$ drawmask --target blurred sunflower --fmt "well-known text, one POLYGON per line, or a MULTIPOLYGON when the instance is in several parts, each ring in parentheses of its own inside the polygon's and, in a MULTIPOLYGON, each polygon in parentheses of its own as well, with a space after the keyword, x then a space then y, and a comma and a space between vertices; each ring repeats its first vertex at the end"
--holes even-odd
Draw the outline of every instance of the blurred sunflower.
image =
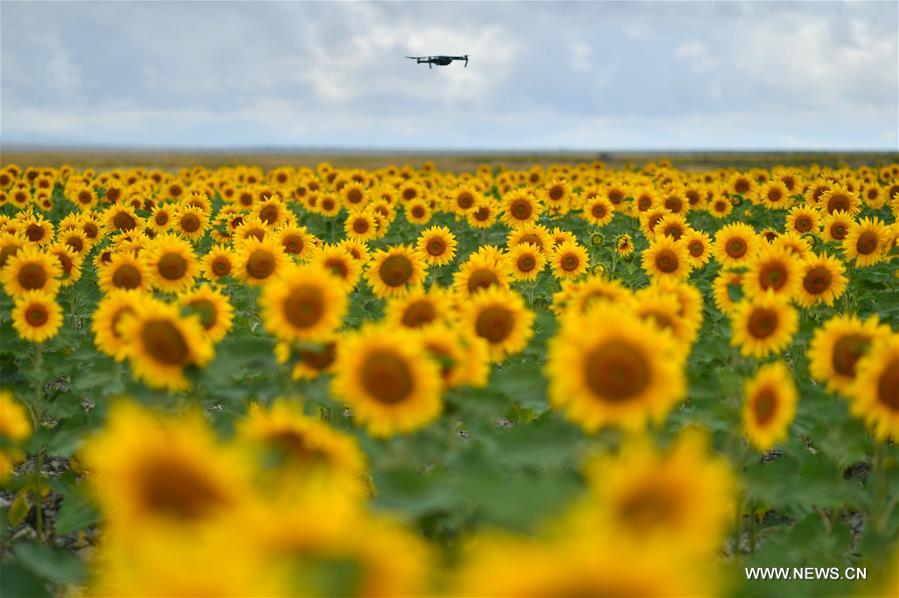
POLYGON ((658 236, 641 255, 641 262, 644 270, 653 280, 671 279, 682 280, 688 278, 691 268, 689 256, 684 244, 668 236, 658 236))
POLYGON ((389 300, 386 307, 385 321, 394 325, 412 329, 420 329, 427 328, 437 325, 444 325, 453 319, 453 297, 449 291, 440 287, 434 286, 427 290, 419 288, 411 291, 404 296, 394 298, 389 300))
POLYGON ((310 259, 310 263, 320 265, 336 279, 340 281, 341 286, 346 293, 352 292, 359 280, 362 270, 362 265, 359 260, 355 259, 348 249, 341 245, 322 245, 310 259))
POLYGON ((97 281, 100 288, 105 294, 117 289, 128 290, 135 289, 143 291, 149 289, 152 281, 150 272, 144 262, 131 252, 120 252, 113 255, 108 263, 102 265, 97 268, 97 281))
POLYGON ((847 234, 842 243, 842 248, 846 259, 854 260, 855 264, 860 267, 870 266, 883 260, 889 236, 887 227, 879 218, 865 218, 857 223, 851 223, 847 234))
POLYGON ((509 253, 509 261, 512 265, 512 276, 515 280, 522 281, 534 281, 544 269, 546 264, 546 257, 535 245, 528 243, 522 243, 512 247, 509 253))
POLYGON ((772 248, 767 248, 758 252, 748 263, 748 268, 743 281, 743 288, 748 295, 754 296, 768 292, 778 296, 790 299, 795 295, 801 283, 800 274, 801 262, 785 251, 772 248))
POLYGON ((214 343, 222 340, 231 328, 234 310, 227 297, 219 290, 207 284, 203 284, 178 295, 178 303, 190 314, 198 315, 206 337, 214 343))
POLYGON ((763 294, 748 297, 738 304, 731 315, 731 325, 732 329, 731 344, 740 347, 742 355, 761 358, 774 353, 780 353, 789 345, 798 327, 798 315, 795 309, 789 304, 787 299, 767 291, 763 294))
POLYGON ((532 224, 536 222, 539 217, 542 206, 529 189, 522 188, 513 190, 505 194, 502 199, 503 213, 501 220, 510 227, 512 228, 526 224, 532 224))
POLYGON ((832 256, 825 254, 816 255, 812 253, 810 257, 803 260, 799 270, 799 278, 802 282, 798 286, 795 295, 797 302, 804 307, 808 308, 821 303, 830 306, 845 292, 849 280, 845 275, 845 267, 842 261, 832 256))
POLYGON ((742 423, 744 433, 751 443, 760 451, 770 450, 779 442, 787 438, 789 427, 795 416, 798 393, 787 366, 781 360, 761 366, 755 376, 744 383, 744 401, 742 411, 742 423))
POLYGON ((303 265, 286 268, 279 277, 266 285, 263 289, 261 302, 264 325, 271 334, 280 340, 290 342, 327 340, 341 323, 347 302, 346 294, 341 288, 340 283, 320 265, 303 265))
POLYGON ((742 223, 732 223, 720 228, 715 235, 714 248, 714 254, 719 263, 725 267, 731 267, 745 265, 755 254, 759 247, 760 241, 756 232, 750 225, 742 223))
POLYGON ((457 241, 455 236, 447 227, 441 226, 434 226, 425 230, 419 235, 416 246, 419 253, 429 265, 441 266, 450 263, 454 258, 456 253, 457 241))
POLYGON ((55 336, 58 332, 63 322, 62 311, 52 295, 44 291, 33 290, 18 295, 15 299, 12 314, 12 324, 21 339, 34 343, 41 343, 55 336))
POLYGON ((890 327, 880 323, 877 316, 872 316, 863 322, 857 315, 836 315, 816 329, 808 347, 809 372, 813 378, 826 384, 829 391, 849 394, 857 375, 857 365, 860 359, 871 350, 872 345, 878 340, 890 334, 890 327))
POLYGON ((796 205, 789 212, 786 219, 786 229, 800 234, 817 233, 820 227, 821 219, 820 213, 814 207, 806 205, 796 205))
POLYGON ((612 221, 614 214, 614 207, 607 197, 599 196, 588 200, 584 207, 584 219, 595 226, 600 227, 604 226, 612 221))
POLYGON ((497 362, 524 349, 533 334, 532 326, 535 314, 529 310, 522 297, 517 293, 509 289, 492 286, 473 295, 461 306, 460 320, 464 330, 485 340, 489 346, 491 360, 497 362))
POLYGON ((576 278, 585 272, 589 267, 589 256, 585 248, 574 241, 569 240, 557 246, 551 255, 550 263, 554 276, 558 279, 571 279, 576 278))
POLYGON ((98 302, 97 307, 92 316, 91 328, 94 333, 94 343, 97 349, 113 358, 120 363, 128 356, 128 344, 118 331, 118 325, 126 314, 133 313, 135 307, 144 295, 139 291, 111 290, 98 302))
POLYGON ((381 298, 388 298, 402 295, 423 284, 426 274, 426 265, 417 252, 407 245, 394 245, 378 251, 374 254, 372 263, 365 275, 367 280, 375 295, 381 298))
POLYGON ((198 207, 182 205, 173 212, 169 229, 179 234, 192 242, 196 242, 205 236, 209 222, 209 217, 208 213, 198 207))
POLYGON ((192 286, 199 269, 199 262, 189 242, 172 234, 165 233, 160 235, 149 243, 140 256, 152 278, 152 283, 155 288, 163 292, 176 293, 192 286))
POLYGON ((213 245, 203 257, 202 262, 203 275, 208 281, 219 283, 234 272, 235 256, 232 250, 224 245, 213 245))
MULTIPOLYGON (((53 297, 60 289, 60 278, 62 274, 62 269, 56 257, 43 251, 35 246, 19 246, 17 251, 7 253, 7 261, 0 273, 0 279, 3 283, 4 289, 8 295, 14 298, 19 298, 30 292, 37 291, 53 297)), ((4 249, 17 247, 12 236, 4 249)))
POLYGON ((259 286, 277 278, 281 273, 291 262, 276 239, 269 236, 262 240, 251 238, 245 240, 236 247, 236 251, 234 276, 252 286, 259 286))
POLYGON ((893 333, 881 336, 876 340, 870 350, 857 361, 856 368, 857 374, 854 381, 848 388, 848 393, 851 399, 850 409, 854 415, 863 419, 872 430, 877 438, 885 442, 889 439, 899 437, 899 335, 893 333))

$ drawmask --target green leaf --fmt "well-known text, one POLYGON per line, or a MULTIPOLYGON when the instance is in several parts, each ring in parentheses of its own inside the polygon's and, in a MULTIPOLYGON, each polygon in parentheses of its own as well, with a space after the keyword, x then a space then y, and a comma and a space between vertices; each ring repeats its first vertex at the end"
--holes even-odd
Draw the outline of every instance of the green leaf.
POLYGON ((20 564, 33 573, 40 577, 59 584, 75 584, 83 582, 86 576, 84 564, 76 557, 69 553, 54 550, 48 547, 34 544, 21 544, 14 547, 14 552, 20 564))
POLYGON ((0 595, 21 598, 42 598, 51 596, 50 592, 45 588, 40 579, 28 570, 17 564, 11 564, 0 562, 0 595))

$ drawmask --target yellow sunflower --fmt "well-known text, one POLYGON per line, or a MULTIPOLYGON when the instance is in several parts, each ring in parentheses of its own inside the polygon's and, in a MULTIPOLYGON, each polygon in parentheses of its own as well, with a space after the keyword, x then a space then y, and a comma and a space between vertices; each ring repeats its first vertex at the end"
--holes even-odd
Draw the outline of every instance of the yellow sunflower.
POLYGON ((429 265, 441 266, 450 263, 454 258, 456 253, 457 241, 455 236, 447 227, 441 226, 434 226, 425 230, 419 235, 416 246, 419 253, 429 265))
POLYGON ((2 448, 0 448, 0 484, 4 484, 12 474, 15 463, 24 458, 25 454, 17 447, 31 435, 32 429, 25 407, 21 404, 15 401, 13 394, 7 390, 0 390, 0 441, 2 441, 2 448))
POLYGON ((62 273, 60 281, 61 286, 65 287, 73 285, 80 280, 82 273, 81 266, 84 258, 64 243, 55 243, 47 249, 48 253, 56 257, 61 268, 62 273))
POLYGON ((543 253, 548 254, 553 250, 553 240, 549 231, 544 226, 536 224, 527 224, 512 229, 508 235, 506 245, 511 248, 519 244, 526 243, 534 245, 543 253))
POLYGON ((352 292, 361 277, 362 265, 360 261, 354 258, 350 251, 345 246, 326 244, 319 248, 311 259, 309 263, 319 264, 336 279, 340 281, 341 286, 346 293, 352 292))
POLYGON ((196 314, 199 318, 205 334, 208 339, 214 343, 222 340, 231 328, 233 317, 233 308, 227 297, 220 291, 209 285, 204 284, 182 293, 178 297, 178 302, 190 314, 196 314))
POLYGON ((806 205, 799 205, 793 207, 788 214, 786 220, 786 230, 801 234, 816 234, 819 230, 821 222, 821 217, 819 211, 812 206, 806 205))
POLYGON ((372 436, 387 436, 409 432, 424 426, 439 416, 442 410, 441 389, 442 384, 438 364, 426 355, 420 339, 414 332, 380 326, 367 326, 360 330, 346 335, 340 342, 331 388, 335 396, 348 404, 355 418, 372 436))
POLYGON ((552 406, 565 412, 566 417, 590 432, 607 425, 617 425, 633 429, 643 427, 649 420, 660 421, 685 392, 685 380, 681 355, 671 335, 658 331, 653 323, 643 321, 630 312, 603 301, 583 314, 569 313, 563 320, 559 331, 548 345, 546 372, 549 382, 549 399, 552 406))
POLYGON ((176 209, 172 215, 171 224, 169 228, 193 242, 200 240, 205 236, 207 228, 209 224, 209 217, 208 213, 198 207, 183 205, 176 209))
POLYGON ((113 290, 100 300, 92 316, 92 330, 94 334, 94 343, 97 349, 113 358, 120 363, 128 356, 128 344, 118 331, 118 325, 125 314, 133 313, 135 307, 144 295, 139 291, 113 290))
POLYGON ((313 235, 304 227, 292 224, 288 224, 278 229, 275 234, 275 237, 282 247, 283 251, 297 261, 304 262, 311 256, 318 244, 318 239, 313 235))
POLYGON ((589 256, 585 248, 572 240, 568 240, 558 245, 552 253, 550 262, 553 274, 558 279, 574 279, 586 272, 590 265, 589 260, 589 256))
POLYGON ((584 219, 595 226, 600 227, 604 226, 610 223, 614 216, 614 207, 610 200, 606 197, 598 196, 589 200, 584 207, 584 219))
POLYGON ((772 248, 766 248, 757 253, 748 263, 748 269, 743 280, 743 287, 746 293, 753 296, 769 292, 775 295, 789 299, 793 297, 801 283, 800 274, 801 262, 785 251, 772 248))
POLYGON ((851 401, 850 412, 864 420, 880 440, 885 441, 890 438, 899 438, 899 335, 893 333, 878 338, 873 346, 857 363, 855 380, 848 390, 851 401))
POLYGON ((688 319, 681 315, 682 306, 679 297, 669 290, 669 285, 658 284, 642 289, 634 294, 634 300, 631 309, 640 319, 652 323, 658 330, 671 334, 679 348, 686 355, 689 351, 698 331, 698 327, 694 321, 688 319))
POLYGON ((755 230, 750 225, 742 223, 733 223, 723 227, 716 232, 714 244, 714 254, 719 263, 725 267, 731 267, 744 265, 754 256, 760 245, 760 240, 755 230))
POLYGON ((687 250, 682 243, 668 236, 658 236, 642 254, 641 261, 644 271, 654 280, 670 279, 681 280, 686 279, 689 275, 691 268, 687 250))
POLYGON ((509 226, 512 227, 535 223, 539 216, 543 206, 540 203, 530 190, 523 188, 510 191, 502 197, 503 214, 501 220, 509 226))
POLYGON ((394 325, 412 329, 421 329, 448 323, 453 317, 453 298, 450 291, 433 285, 428 291, 421 289, 416 289, 404 296, 394 298, 389 300, 386 308, 385 321, 394 325))
POLYGON ((711 258, 712 250, 712 241, 708 234, 702 231, 698 231, 693 229, 688 229, 680 240, 687 253, 687 259, 691 268, 696 269, 706 265, 711 258))
POLYGON ((853 259, 856 265, 861 267, 870 266, 883 260, 890 236, 886 226, 879 218, 865 218, 857 223, 850 224, 848 234, 842 242, 842 248, 846 259, 853 259))
POLYGON ((374 217, 368 210, 357 210, 349 213, 344 223, 344 230, 347 238, 363 242, 371 240, 377 237, 377 225, 374 217))
POLYGON ((634 247, 633 240, 630 234, 625 233, 618 236, 615 242, 615 248, 616 254, 620 257, 630 257, 634 252, 634 247))
POLYGON ((848 236, 850 229, 854 222, 850 214, 842 211, 838 211, 828 215, 824 219, 822 227, 826 240, 842 243, 848 236))
POLYGON ((876 316, 871 316, 864 322, 855 315, 837 315, 816 329, 808 348, 809 370, 812 377, 821 382, 826 383, 828 390, 845 394, 849 392, 857 376, 857 365, 860 359, 871 350, 873 344, 890 333, 890 327, 880 323, 876 316))
POLYGON ((214 354, 211 342, 205 335, 199 318, 195 316, 181 317, 177 305, 164 303, 148 297, 143 297, 134 304, 133 311, 125 312, 116 328, 127 346, 127 353, 134 375, 151 387, 178 390, 189 388, 190 383, 184 375, 184 368, 192 366, 202 367, 211 360, 214 354))
POLYGON ((554 295, 553 308, 560 315, 569 311, 578 314, 584 314, 596 304, 600 302, 607 302, 622 307, 630 307, 635 299, 633 295, 619 280, 609 280, 600 275, 592 275, 576 282, 566 281, 563 285, 563 290, 554 295))
POLYGON ((834 301, 842 295, 848 283, 848 279, 845 275, 845 267, 842 261, 832 256, 826 254, 816 255, 812 253, 810 257, 803 260, 799 271, 799 278, 802 282, 798 285, 795 297, 799 304, 807 308, 822 303, 829 306, 833 305, 834 301))
POLYGON ((419 335, 425 350, 439 362, 441 377, 446 388, 453 388, 464 385, 478 387, 487 385, 490 370, 488 345, 484 339, 462 331, 459 327, 452 327, 442 324, 422 329, 419 335))
POLYGON ((33 343, 41 343, 55 336, 63 323, 62 311, 52 295, 43 291, 26 291, 15 298, 12 314, 12 320, 13 326, 20 338, 33 343))
POLYGON ((21 297, 30 292, 37 291, 52 296, 56 294, 60 287, 60 278, 62 274, 62 268, 55 256, 32 246, 22 246, 17 252, 9 254, 7 261, 0 274, 6 293, 14 298, 21 297))
POLYGON ((163 292, 176 293, 192 286, 199 269, 199 263, 189 242, 172 234, 162 234, 148 244, 140 256, 152 276, 152 282, 154 287, 163 292))
POLYGON ((780 353, 789 345, 798 327, 798 314, 785 298, 768 291, 745 299, 736 306, 731 316, 731 345, 740 347, 743 355, 761 358, 774 353, 780 353))
POLYGON ((129 290, 135 289, 143 291, 149 289, 151 282, 151 275, 144 261, 140 259, 131 252, 123 251, 113 255, 110 261, 98 267, 97 279, 100 289, 106 294, 116 289, 129 290))
POLYGON ((744 433, 751 443, 760 451, 770 450, 779 442, 787 438, 789 427, 795 416, 798 394, 789 370, 781 360, 761 366, 752 380, 746 380, 744 386, 744 400, 742 412, 742 424, 744 433))
POLYGON ((409 246, 403 245, 395 245, 375 252, 371 265, 365 274, 367 280, 375 295, 382 298, 387 298, 400 296, 423 284, 426 274, 426 266, 418 253, 409 246))
POLYGON ((522 243, 512 247, 509 252, 509 262, 512 266, 512 276, 515 280, 522 281, 534 281, 544 269, 546 264, 546 258, 545 254, 541 252, 537 246, 529 243, 522 243))
POLYGON ((486 229, 491 227, 495 223, 498 212, 498 208, 496 202, 490 198, 482 196, 476 203, 474 208, 466 213, 466 220, 471 227, 479 229, 486 229))
POLYGON ((492 286, 473 295, 461 306, 460 320, 464 330, 485 340, 489 346, 491 360, 495 362, 501 361, 510 355, 518 353, 525 348, 533 334, 532 326, 535 314, 528 309, 524 299, 516 292, 509 289, 492 286))
POLYGON ((820 204, 823 211, 830 215, 838 211, 845 212, 852 216, 856 215, 861 208, 861 201, 857 194, 840 185, 834 185, 826 191, 820 197, 820 204))
POLYGON ((251 238, 244 240, 236 249, 236 267, 234 273, 235 277, 253 286, 260 286, 271 280, 275 279, 291 262, 276 239, 268 236, 262 240, 251 238))
POLYGON ((203 256, 202 263, 203 275, 209 282, 221 282, 234 272, 235 264, 235 256, 232 250, 224 245, 215 245, 203 256))
POLYGON ((288 342, 307 341, 319 341, 328 339, 341 323, 347 304, 347 297, 337 280, 321 266, 317 265, 293 266, 287 269, 277 278, 264 287, 261 300, 263 318, 266 330, 280 340, 288 342))
POLYGON ((421 226, 430 221, 432 214, 429 204, 424 199, 416 199, 409 202, 405 206, 405 216, 407 221, 413 224, 421 226))

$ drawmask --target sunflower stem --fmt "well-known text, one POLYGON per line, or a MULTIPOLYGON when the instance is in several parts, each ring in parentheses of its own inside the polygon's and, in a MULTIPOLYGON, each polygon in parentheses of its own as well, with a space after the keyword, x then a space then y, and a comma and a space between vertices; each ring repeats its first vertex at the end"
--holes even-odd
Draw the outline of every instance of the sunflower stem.
MULTIPOLYGON (((33 360, 34 395, 32 409, 33 430, 36 434, 43 419, 44 411, 42 392, 43 382, 42 368, 43 344, 38 342, 34 347, 33 360)), ((35 482, 33 492, 35 492, 34 500, 38 541, 44 543, 44 529, 42 495, 42 483, 41 479, 44 453, 44 447, 39 445, 35 459, 35 466, 34 470, 35 482)))

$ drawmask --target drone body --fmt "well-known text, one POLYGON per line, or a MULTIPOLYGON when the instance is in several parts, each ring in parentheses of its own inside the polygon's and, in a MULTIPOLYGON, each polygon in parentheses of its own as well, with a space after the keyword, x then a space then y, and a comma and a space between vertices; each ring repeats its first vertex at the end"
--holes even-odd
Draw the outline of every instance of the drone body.
POLYGON ((443 55, 418 57, 408 56, 405 58, 416 60, 416 64, 428 64, 429 68, 433 68, 434 65, 442 66, 446 66, 450 64, 455 60, 464 61, 466 69, 468 64, 469 57, 467 54, 462 56, 451 56, 443 55))

